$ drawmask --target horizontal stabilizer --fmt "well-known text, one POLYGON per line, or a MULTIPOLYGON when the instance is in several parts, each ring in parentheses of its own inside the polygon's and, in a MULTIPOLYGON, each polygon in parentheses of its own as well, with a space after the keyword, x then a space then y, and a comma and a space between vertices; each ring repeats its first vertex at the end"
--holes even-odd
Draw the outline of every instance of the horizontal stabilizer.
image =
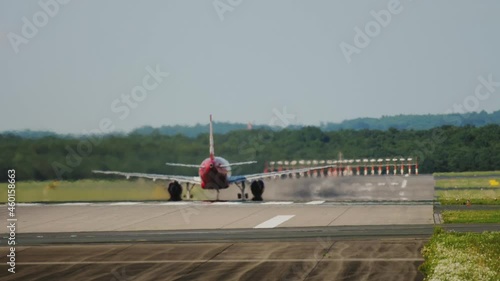
POLYGON ((199 168, 200 166, 200 164, 190 164, 174 163, 168 163, 167 161, 166 165, 169 166, 175 166, 184 167, 199 168))

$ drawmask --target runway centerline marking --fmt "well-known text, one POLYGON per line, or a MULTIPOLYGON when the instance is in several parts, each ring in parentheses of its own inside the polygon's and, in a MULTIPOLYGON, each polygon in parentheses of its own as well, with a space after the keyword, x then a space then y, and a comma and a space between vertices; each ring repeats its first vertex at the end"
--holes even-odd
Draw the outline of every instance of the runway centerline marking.
POLYGON ((278 215, 254 227, 255 228, 273 228, 281 224, 295 216, 296 215, 278 215))

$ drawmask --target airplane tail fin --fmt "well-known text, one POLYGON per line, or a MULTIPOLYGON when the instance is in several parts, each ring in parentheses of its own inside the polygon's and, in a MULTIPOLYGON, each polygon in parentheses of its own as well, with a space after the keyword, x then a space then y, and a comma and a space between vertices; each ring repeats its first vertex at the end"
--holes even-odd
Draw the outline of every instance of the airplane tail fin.
POLYGON ((210 159, 214 159, 214 149, 213 132, 212 120, 212 116, 210 113, 210 134, 209 138, 210 146, 209 150, 210 154, 210 159))

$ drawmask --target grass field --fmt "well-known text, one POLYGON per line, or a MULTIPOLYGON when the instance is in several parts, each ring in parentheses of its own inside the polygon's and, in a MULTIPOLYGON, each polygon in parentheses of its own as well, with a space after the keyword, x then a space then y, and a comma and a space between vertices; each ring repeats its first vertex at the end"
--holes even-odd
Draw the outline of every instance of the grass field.
POLYGON ((437 190, 436 194, 438 197, 439 202, 443 205, 461 205, 465 204, 469 200, 472 204, 489 205, 500 205, 500 189, 495 189, 487 190, 489 189, 477 190, 457 190, 451 189, 449 190, 437 190))
POLYGON ((442 216, 445 223, 500 223, 500 209, 498 210, 470 210, 450 211, 446 211, 442 212, 442 216))
POLYGON ((447 232, 437 227, 431 239, 421 251, 425 260, 419 269, 426 275, 425 280, 477 280, 496 281, 500 280, 500 232, 468 233, 461 233, 447 232))
POLYGON ((439 202, 444 205, 460 205, 464 204, 469 200, 471 204, 490 205, 500 205, 500 177, 496 176, 500 171, 494 171, 490 172, 474 172, 452 173, 435 173, 434 176, 443 174, 451 177, 443 178, 436 180, 435 187, 440 189, 435 191, 439 202), (472 175, 481 176, 479 177, 472 177, 472 175), (454 177, 449 176, 454 175, 454 177))
POLYGON ((436 180, 435 186, 441 188, 496 188, 500 187, 500 177, 476 178, 472 178, 466 177, 464 178, 458 178, 440 179, 436 180))
MULTIPOLYGON (((166 183, 162 181, 158 182, 140 179, 138 180, 92 180, 66 181, 56 182, 52 181, 34 182, 16 182, 16 202, 65 202, 108 201, 139 201, 156 200, 165 201, 169 199, 169 195, 166 189, 166 183)), ((201 188, 197 187, 192 190, 196 200, 202 200, 211 197, 210 191, 201 190, 201 188)), ((4 204, 7 200, 7 185, 0 187, 0 202, 4 204)))

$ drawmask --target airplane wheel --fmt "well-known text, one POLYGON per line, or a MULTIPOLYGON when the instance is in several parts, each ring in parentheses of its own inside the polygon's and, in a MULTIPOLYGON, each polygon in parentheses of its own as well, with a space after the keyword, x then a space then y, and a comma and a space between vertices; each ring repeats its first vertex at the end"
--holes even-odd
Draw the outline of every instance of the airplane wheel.
POLYGON ((238 197, 237 195, 238 199, 239 199, 243 198, 242 197, 241 193, 238 193, 238 197))
POLYGON ((263 200, 262 195, 264 191, 264 184, 262 180, 256 180, 251 183, 251 190, 254 197, 253 196, 252 201, 261 201, 263 200))
POLYGON ((245 198, 248 199, 248 193, 245 193, 245 198))
POLYGON ((182 199, 181 197, 182 193, 182 189, 181 185, 178 182, 174 181, 176 182, 171 182, 168 187, 168 190, 170 197, 169 201, 181 201, 182 199))

